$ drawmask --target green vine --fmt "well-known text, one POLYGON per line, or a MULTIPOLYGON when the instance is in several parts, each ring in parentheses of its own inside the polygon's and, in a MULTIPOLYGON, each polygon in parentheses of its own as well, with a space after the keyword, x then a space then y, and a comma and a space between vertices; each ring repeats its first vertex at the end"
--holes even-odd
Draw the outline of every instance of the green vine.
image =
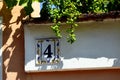
POLYGON ((76 5, 75 7, 76 3, 71 1, 72 0, 53 0, 55 1, 49 0, 51 5, 50 4, 51 7, 54 6, 54 8, 51 8, 50 13, 52 19, 53 17, 53 23, 54 21, 55 25, 51 26, 52 30, 55 32, 58 37, 62 37, 60 30, 60 25, 61 27, 60 23, 61 23, 60 19, 64 17, 67 19, 66 23, 71 27, 67 29, 68 36, 67 37, 67 41, 71 43, 72 43, 76 40, 75 31, 76 26, 77 28, 77 23, 76 25, 75 21, 80 14, 78 10, 77 12, 77 8, 76 5))
POLYGON ((29 14, 33 11, 31 6, 32 2, 36 1, 43 2, 43 7, 40 14, 41 14, 41 18, 44 19, 49 20, 49 19, 53 21, 54 25, 52 26, 51 27, 54 32, 55 32, 56 36, 61 37, 62 37, 60 28, 61 26, 61 22, 64 17, 65 20, 67 25, 68 23, 69 27, 66 31, 68 33, 67 40, 68 42, 73 43, 76 39, 75 30, 78 25, 76 24, 78 23, 75 23, 77 18, 78 18, 80 14, 84 14, 84 13, 88 14, 95 13, 107 13, 111 11, 120 11, 120 0, 4 0, 8 8, 8 9, 12 10, 13 7, 19 4, 20 6, 24 6, 25 12, 26 10, 26 15, 31 15, 29 14))

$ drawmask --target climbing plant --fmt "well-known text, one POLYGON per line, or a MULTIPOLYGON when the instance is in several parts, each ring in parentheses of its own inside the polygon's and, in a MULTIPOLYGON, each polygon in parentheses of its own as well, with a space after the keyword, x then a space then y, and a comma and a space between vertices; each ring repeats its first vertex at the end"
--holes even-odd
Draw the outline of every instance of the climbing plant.
POLYGON ((53 22, 56 24, 51 27, 58 37, 61 37, 62 36, 60 32, 60 26, 61 20, 59 20, 63 17, 67 18, 66 19, 66 24, 70 25, 69 26, 69 28, 67 30, 68 36, 67 37, 67 41, 71 43, 73 43, 76 39, 74 32, 75 32, 75 28, 77 27, 77 23, 76 25, 75 21, 80 14, 79 10, 78 12, 76 5, 75 7, 76 4, 77 3, 71 0, 56 0, 52 1, 54 0, 49 0, 50 4, 50 7, 54 6, 54 8, 50 8, 50 14, 51 16, 49 17, 53 18, 53 22))
POLYGON ((83 13, 89 14, 94 13, 98 14, 96 13, 107 13, 111 11, 115 11, 113 10, 119 11, 120 9, 120 0, 3 0, 5 1, 8 8, 10 9, 14 7, 15 5, 19 5, 24 6, 25 12, 26 10, 26 15, 29 15, 33 10, 31 6, 32 2, 37 1, 41 2, 42 4, 43 2, 43 7, 40 14, 41 14, 41 18, 44 19, 48 19, 53 21, 54 25, 50 27, 52 28, 52 29, 58 37, 62 37, 61 32, 61 28, 60 30, 61 24, 61 20, 62 22, 64 18, 64 22, 69 25, 69 28, 65 31, 68 33, 67 40, 68 42, 73 43, 76 39, 75 30, 78 25, 75 23, 77 19, 82 15, 79 14, 85 14, 83 13))

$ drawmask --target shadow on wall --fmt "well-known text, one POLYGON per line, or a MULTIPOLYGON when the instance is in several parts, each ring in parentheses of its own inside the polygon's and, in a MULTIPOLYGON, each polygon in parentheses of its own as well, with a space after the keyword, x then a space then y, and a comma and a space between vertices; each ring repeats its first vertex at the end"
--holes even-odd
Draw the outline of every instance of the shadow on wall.
MULTIPOLYGON (((2 39, 1 41, 2 37, 2 32, 1 34, 2 31, 0 29, 0 75, 1 77, 2 75, 2 48, 1 50, 2 46, 2 39)), ((2 80, 2 78, 0 77, 0 80, 2 80)), ((1 24, 0 22, 0 26, 1 28, 1 24)))
MULTIPOLYGON (((112 22, 106 21, 104 22, 96 22, 88 23, 90 22, 83 24, 85 23, 80 23, 79 29, 76 29, 77 41, 74 43, 72 45, 66 42, 66 27, 62 26, 62 32, 63 36, 60 41, 61 41, 60 48, 61 46, 60 52, 61 50, 61 56, 63 57, 63 61, 61 67, 60 67, 61 69, 72 68, 79 68, 102 67, 119 67, 120 65, 120 45, 119 40, 120 42, 120 26, 119 28, 120 23, 116 21, 117 22, 111 21, 112 22)), ((35 24, 29 26, 25 26, 25 40, 27 45, 26 49, 27 51, 26 58, 25 69, 29 71, 30 70, 37 70, 36 66, 33 64, 31 67, 32 61, 33 63, 36 62, 32 60, 34 60, 35 52, 35 40, 33 40, 37 37, 45 37, 54 36, 54 34, 49 30, 49 26, 47 25, 33 25, 35 24), (41 34, 38 33, 41 32, 41 34), (44 34, 46 35, 43 35, 44 34)), ((48 66, 42 66, 38 69, 43 69, 45 70, 48 66)))
MULTIPOLYGON (((1 72, 2 74, 2 69, 0 69, 0 73, 1 71, 0 76, 2 76, 1 72)), ((0 61, 2 61, 2 57, 0 55, 0 61)), ((0 68, 2 68, 2 63, 0 63, 0 68)), ((0 77, 0 80, 3 80, 1 78, 3 77, 0 77)))
POLYGON ((111 22, 107 21, 109 22, 104 23, 106 22, 99 22, 95 23, 97 22, 91 23, 81 24, 79 28, 78 26, 79 29, 76 29, 77 41, 74 43, 72 45, 64 42, 65 40, 63 39, 62 41, 65 43, 61 43, 62 48, 61 49, 61 53, 64 58, 65 59, 72 60, 72 58, 76 60, 77 61, 78 61, 83 62, 81 61, 82 59, 84 64, 85 64, 84 62, 86 62, 87 65, 90 61, 92 62, 93 60, 93 64, 95 61, 97 65, 99 61, 103 62, 101 61, 110 62, 111 62, 112 66, 115 67, 119 67, 120 65, 120 42, 119 44, 120 38, 120 26, 119 28, 120 23, 116 21, 115 23, 115 21, 111 22))
POLYGON ((47 65, 40 65, 38 69, 38 71, 41 70, 47 70, 47 67, 50 66, 50 70, 55 70, 62 69, 63 65, 63 64, 62 60, 60 63, 47 65))
POLYGON ((23 17, 24 18, 25 16, 24 11, 20 6, 16 6, 12 9, 8 10, 5 5, 5 2, 4 4, 1 11, 0 12, 3 17, 3 44, 2 48, 3 52, 3 80, 25 80, 24 65, 24 33, 23 28, 21 22, 23 17))

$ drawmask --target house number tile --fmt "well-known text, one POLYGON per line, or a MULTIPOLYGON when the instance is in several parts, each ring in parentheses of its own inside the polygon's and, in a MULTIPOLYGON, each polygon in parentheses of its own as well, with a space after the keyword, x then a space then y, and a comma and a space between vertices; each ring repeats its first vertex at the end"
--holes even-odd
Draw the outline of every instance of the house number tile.
POLYGON ((36 42, 36 63, 35 61, 36 65, 45 64, 50 64, 59 63, 60 61, 60 42, 58 38, 46 38, 42 39, 37 39, 36 42))

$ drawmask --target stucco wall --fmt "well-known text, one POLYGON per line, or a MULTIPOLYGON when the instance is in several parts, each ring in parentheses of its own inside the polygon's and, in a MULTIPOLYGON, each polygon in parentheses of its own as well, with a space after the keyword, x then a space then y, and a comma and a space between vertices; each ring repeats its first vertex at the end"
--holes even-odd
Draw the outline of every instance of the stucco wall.
POLYGON ((0 80, 2 80, 2 48, 1 50, 2 46, 2 17, 0 17, 0 80))
POLYGON ((2 48, 2 53, 3 51, 2 58, 3 62, 2 64, 3 70, 2 68, 3 73, 2 71, 3 76, 3 80, 26 80, 26 75, 24 71, 24 65, 23 67, 24 63, 24 35, 23 28, 21 24, 22 19, 24 16, 23 8, 20 6, 16 6, 11 10, 10 10, 6 8, 4 2, 1 10, 0 13, 0 14, 3 18, 2 37, 3 35, 2 48))
POLYGON ((103 70, 84 70, 70 71, 55 72, 45 72, 39 73, 27 74, 27 80, 119 80, 120 79, 119 74, 120 76, 120 71, 119 73, 120 70, 116 69, 118 70, 113 69, 115 70, 106 69, 108 70, 101 69, 103 70))
POLYGON ((35 40, 39 38, 44 38, 55 37, 55 35, 50 28, 50 24, 46 25, 47 24, 31 24, 25 25, 24 30, 25 28, 25 69, 27 72, 31 71, 52 70, 71 69, 81 68, 106 67, 120 67, 120 42, 119 44, 120 38, 120 21, 118 20, 114 21, 113 19, 112 21, 96 22, 80 22, 79 25, 76 30, 77 40, 75 43, 71 44, 69 44, 66 40, 66 34, 67 36, 66 29, 67 25, 63 24, 64 27, 61 27, 63 37, 60 40, 60 47, 61 57, 62 59, 60 63, 53 65, 49 65, 36 66, 35 63, 36 45, 35 40))
POLYGON ((3 8, 0 14, 1 15, 3 16, 3 42, 2 47, 3 53, 2 57, 3 55, 3 80, 119 80, 120 78, 120 70, 119 68, 105 69, 101 69, 83 70, 76 70, 70 71, 46 72, 30 73, 25 73, 24 68, 24 49, 24 31, 23 27, 21 23, 21 19, 24 17, 22 13, 21 7, 19 6, 15 6, 12 11, 7 10, 5 7, 3 8))

